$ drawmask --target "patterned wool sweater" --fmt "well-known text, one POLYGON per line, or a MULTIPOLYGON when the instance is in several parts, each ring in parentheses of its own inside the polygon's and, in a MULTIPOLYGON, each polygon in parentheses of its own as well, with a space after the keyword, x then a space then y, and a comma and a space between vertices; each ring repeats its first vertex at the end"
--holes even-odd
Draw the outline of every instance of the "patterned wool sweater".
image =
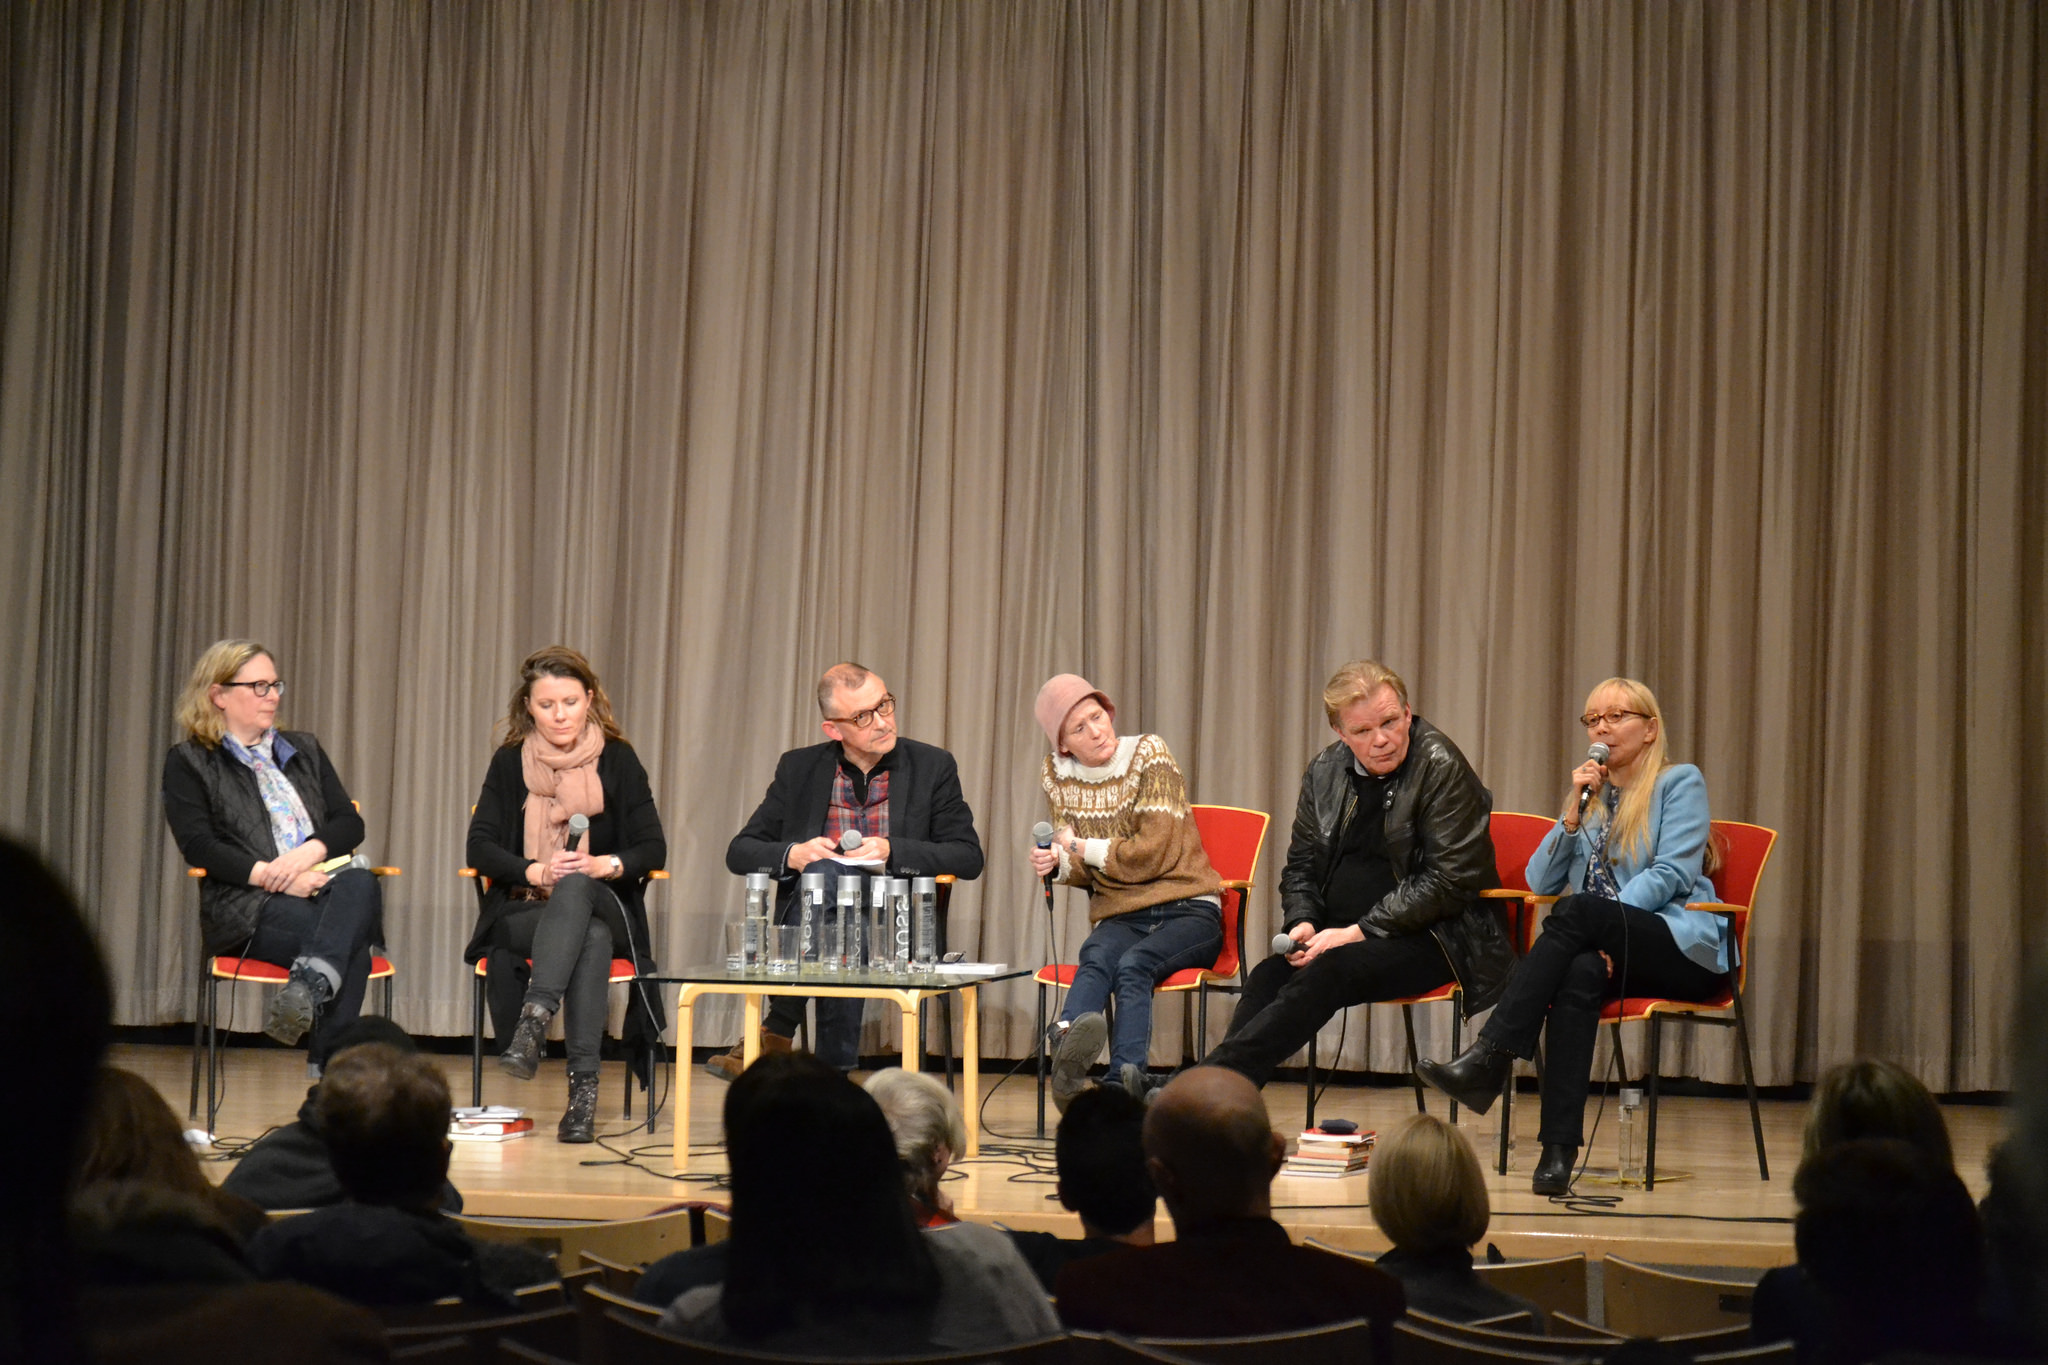
POLYGON ((1097 768, 1084 767, 1069 756, 1047 755, 1041 777, 1055 826, 1068 825, 1084 843, 1080 860, 1061 855, 1059 880, 1088 889, 1091 922, 1178 900, 1221 896, 1221 881, 1209 862, 1190 812, 1183 775, 1162 738, 1150 734, 1121 738, 1112 760, 1097 768))

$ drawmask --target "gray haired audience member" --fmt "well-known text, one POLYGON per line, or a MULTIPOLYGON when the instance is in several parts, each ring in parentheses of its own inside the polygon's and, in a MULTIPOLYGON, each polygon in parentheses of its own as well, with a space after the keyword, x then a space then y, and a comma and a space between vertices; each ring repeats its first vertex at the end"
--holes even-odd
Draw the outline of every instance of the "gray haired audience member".
POLYGON ((965 1154, 966 1140, 964 1117, 951 1090, 930 1076, 897 1068, 886 1068, 871 1075, 863 1087, 881 1109, 892 1135, 914 1213, 921 1227, 932 1228, 957 1221, 940 1184, 954 1159, 965 1154))
POLYGON ((1145 1105, 1122 1087, 1104 1086, 1086 1089, 1071 1100, 1055 1132, 1056 1194, 1062 1206, 1080 1216, 1082 1239, 1064 1239, 1047 1232, 1013 1230, 1009 1235, 1049 1293, 1066 1265, 1127 1246, 1149 1246, 1154 1243, 1157 1196, 1147 1168, 1142 1136, 1145 1105))
POLYGON ((1526 1311, 1541 1332, 1545 1316, 1535 1304, 1488 1285, 1473 1271, 1470 1248, 1484 1236, 1490 1220, 1490 1205, 1482 1171, 1463 1133, 1435 1116, 1420 1113, 1401 1122, 1386 1140, 1376 1143, 1369 1166, 1369 1207, 1374 1220, 1394 1245, 1375 1262, 1403 1283, 1408 1309, 1460 1323, 1526 1311))
POLYGON ((549 1259, 527 1248, 474 1241, 439 1211, 448 1168, 450 1099, 445 1077, 429 1059, 382 1043, 356 1046, 332 1058, 318 1091, 317 1110, 335 1173, 349 1201, 272 1223, 249 1242, 249 1261, 264 1278, 297 1281, 373 1307, 418 1304, 453 1295, 480 1305, 511 1306, 513 1290, 559 1278, 549 1259))

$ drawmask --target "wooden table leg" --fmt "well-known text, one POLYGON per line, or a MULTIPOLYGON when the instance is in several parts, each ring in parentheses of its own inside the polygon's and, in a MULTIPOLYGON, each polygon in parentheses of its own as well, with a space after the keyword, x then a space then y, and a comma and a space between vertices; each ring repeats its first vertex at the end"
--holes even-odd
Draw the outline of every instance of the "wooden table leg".
POLYGON ((919 1071, 918 1044, 918 1015, 919 997, 916 991, 908 991, 900 997, 902 1017, 902 1066, 905 1071, 914 1072, 919 1071))
POLYGON ((692 1072, 692 1025, 693 991, 690 986, 680 988, 676 1013, 678 1058, 675 1073, 674 1097, 672 1120, 672 1166, 676 1175, 687 1171, 690 1145, 690 1108, 692 1072))
POLYGON ((979 1070, 978 990, 970 985, 960 991, 963 1007, 963 1054, 962 1058, 963 1106, 966 1122, 966 1155, 970 1158, 978 1156, 980 1127, 978 1098, 979 1070))
POLYGON ((748 993, 743 996, 743 1069, 749 1067, 759 1058, 761 1049, 760 1038, 762 1015, 762 995, 755 993, 748 993))

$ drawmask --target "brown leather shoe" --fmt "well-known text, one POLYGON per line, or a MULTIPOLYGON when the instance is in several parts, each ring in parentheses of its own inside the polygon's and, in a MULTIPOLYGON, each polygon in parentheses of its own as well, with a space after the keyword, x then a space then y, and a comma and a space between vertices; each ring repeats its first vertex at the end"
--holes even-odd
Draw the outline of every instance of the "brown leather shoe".
MULTIPOLYGON (((712 1076, 729 1081, 738 1077, 744 1068, 743 1054, 744 1046, 743 1040, 726 1053, 717 1055, 707 1061, 706 1070, 712 1076)), ((760 1034, 760 1052, 762 1056, 778 1053, 788 1053, 794 1051, 793 1040, 765 1030, 760 1034)))

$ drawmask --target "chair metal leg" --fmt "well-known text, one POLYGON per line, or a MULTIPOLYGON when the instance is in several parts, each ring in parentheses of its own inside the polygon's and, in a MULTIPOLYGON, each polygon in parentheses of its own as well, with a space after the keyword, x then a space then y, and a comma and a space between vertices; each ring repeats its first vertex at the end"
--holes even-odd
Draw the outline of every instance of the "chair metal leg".
POLYGON ((485 998, 484 978, 472 974, 472 1107, 481 1107, 482 1051, 482 1038, 485 998))
POLYGON ((217 1005, 218 983, 210 971, 206 983, 206 1036, 207 1048, 206 1071, 206 1131, 211 1134, 217 1131, 216 1125, 218 1106, 217 1070, 220 1064, 220 1039, 217 1024, 217 1005))
POLYGON ((1770 1180, 1753 1073, 1751 1052, 1742 997, 1739 991, 1734 994, 1735 1029, 1743 1070, 1745 1089, 1749 1104, 1761 1181, 1770 1180))
POLYGON ((1419 1113, 1427 1113, 1425 1088, 1416 1070, 1419 1064, 1419 1059, 1412 1019, 1412 1006, 1402 1004, 1402 1009, 1410 1069, 1409 1073, 1419 1113))
POLYGON ((1037 985, 1036 1019, 1037 1027, 1035 1048, 1037 1077, 1036 1122, 1036 1135, 1040 1140, 1046 1137, 1045 1114, 1048 1063, 1046 1033, 1048 1028, 1047 1013, 1047 987, 1041 980, 1037 985))
POLYGON ((1509 1153, 1513 1119, 1512 1111, 1515 1092, 1515 1077, 1512 1062, 1502 1091, 1497 1171, 1504 1177, 1508 1172, 1509 1153))
POLYGON ((1198 1063, 1206 1056, 1208 1032, 1208 1008, 1209 988, 1206 982, 1198 987, 1197 1020, 1197 1035, 1192 1053, 1194 1061, 1198 1063))
POLYGON ((389 1020, 393 1016, 395 993, 395 975, 385 977, 382 984, 383 1006, 383 1016, 389 1020))
MULTIPOLYGON (((1453 999, 1453 1020, 1451 1050, 1451 1057, 1462 1056, 1462 1028, 1463 1016, 1459 1001, 1453 999)), ((1452 1098, 1449 1102, 1448 1120, 1451 1125, 1456 1126, 1458 1113, 1458 1103, 1452 1098)), ((1411 1059, 1411 1075, 1413 1066, 1411 1059)))
POLYGON ((1317 1051, 1316 1039, 1312 1036, 1308 1044, 1307 1065, 1307 1095, 1305 1128, 1312 1128, 1316 1127, 1316 1091, 1317 1051))
POLYGON ((1654 1189, 1658 1099, 1658 1076, 1660 1065, 1662 1015, 1652 1014, 1649 1020, 1648 1063, 1648 1104, 1645 1161, 1644 1186, 1646 1192, 1654 1189))
POLYGON ((206 983, 209 974, 208 961, 202 950, 201 973, 196 982, 191 1054, 190 1102, 188 1109, 188 1117, 195 1120, 199 1117, 199 1093, 206 996, 206 983))
POLYGON ((1622 1079, 1622 1084, 1626 1085, 1630 1074, 1627 1063, 1620 1022, 1616 1021, 1611 1026, 1613 1045, 1616 1056, 1617 1069, 1622 1079))

